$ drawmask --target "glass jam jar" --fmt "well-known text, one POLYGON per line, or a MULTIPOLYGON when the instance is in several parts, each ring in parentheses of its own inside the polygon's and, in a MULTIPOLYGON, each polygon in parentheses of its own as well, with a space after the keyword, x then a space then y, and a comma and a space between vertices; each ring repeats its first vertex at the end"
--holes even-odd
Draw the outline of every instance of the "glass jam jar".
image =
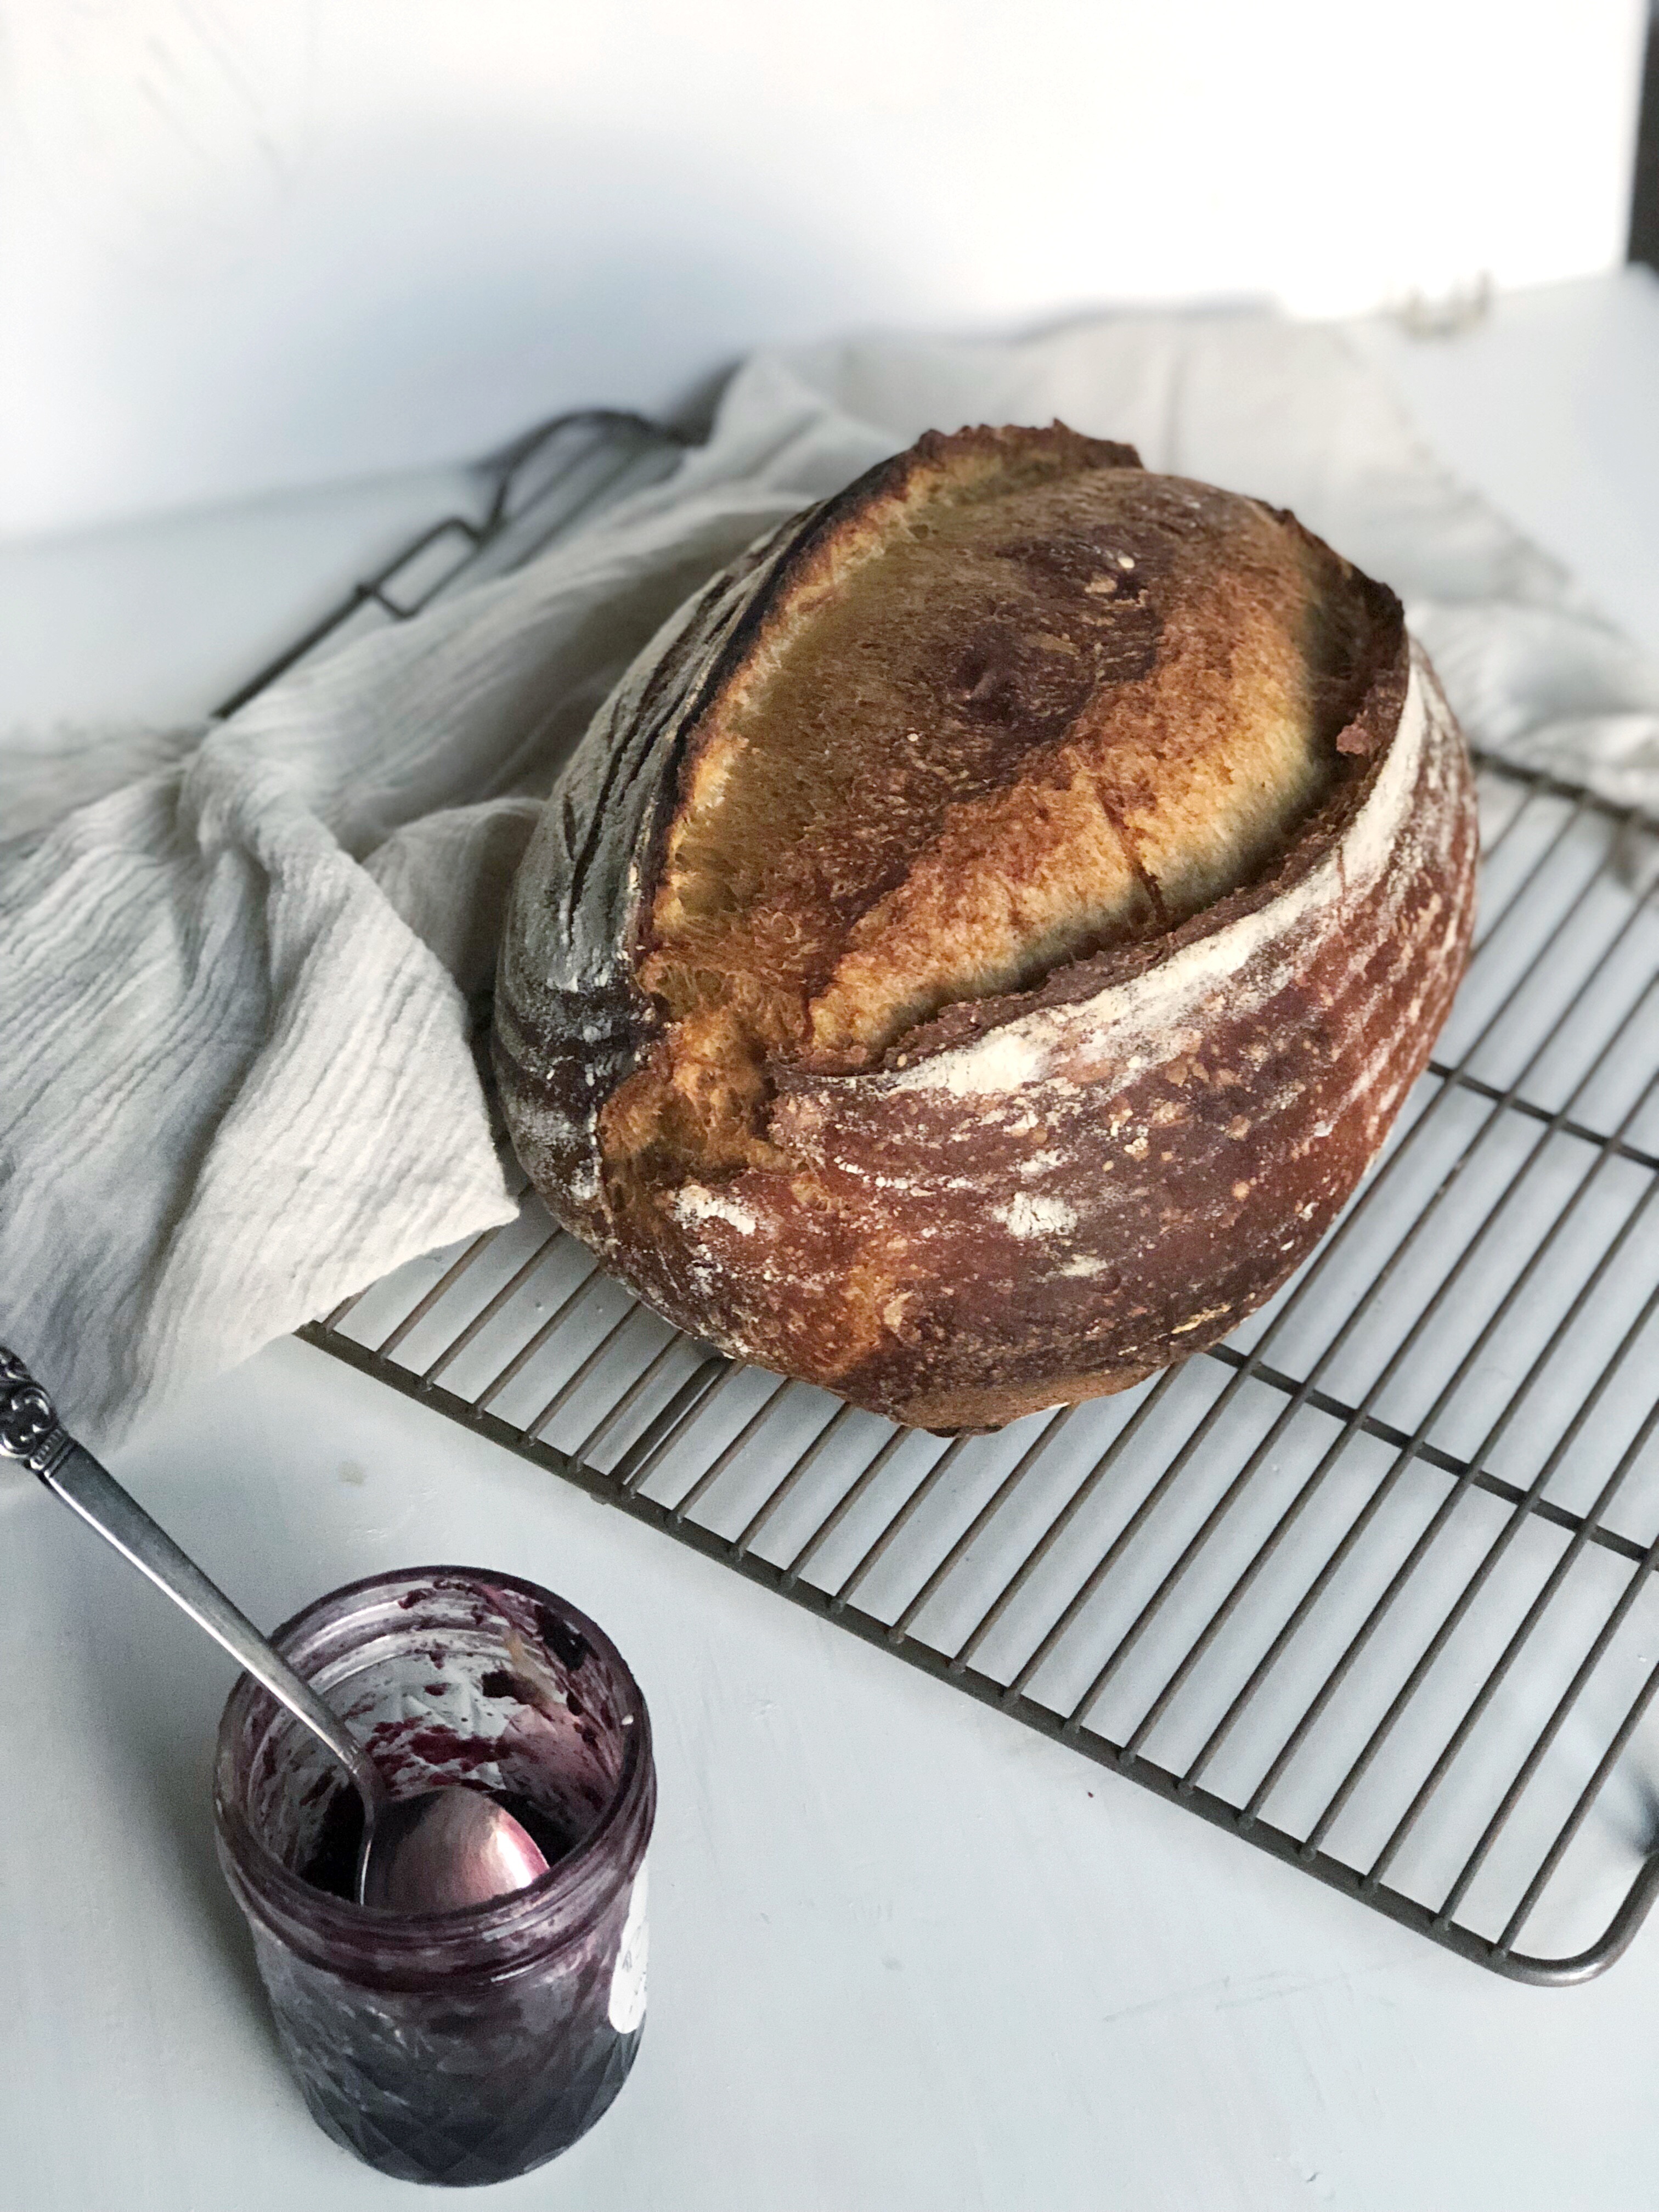
POLYGON ((459 1781, 500 1796, 540 1844, 550 1870, 529 1887, 483 1905, 439 1913, 397 1915, 358 1906, 349 1893, 361 1815, 354 1791, 318 1741, 245 1674, 232 1691, 218 1732, 214 1805, 221 1865, 248 1923, 284 2051, 315 2118, 331 2136, 384 2173, 427 2183, 466 2185, 506 2179, 552 2158, 590 2128, 616 2097, 635 2059, 645 2009, 647 1850, 655 1812, 655 1783, 647 1709, 627 1666, 596 1626, 555 1595, 514 1577, 438 1566, 377 1576, 333 1593, 303 1610, 270 1639, 367 1743, 395 1797, 459 1781))

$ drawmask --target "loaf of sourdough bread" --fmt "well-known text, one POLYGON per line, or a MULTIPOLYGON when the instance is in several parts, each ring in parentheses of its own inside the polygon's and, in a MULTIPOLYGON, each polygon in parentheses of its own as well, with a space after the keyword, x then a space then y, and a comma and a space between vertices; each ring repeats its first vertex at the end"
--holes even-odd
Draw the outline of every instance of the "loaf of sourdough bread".
POLYGON ((1395 599, 1283 514, 1253 500, 1141 470, 1133 450, 1054 427, 935 433, 752 549, 665 627, 600 712, 551 799, 516 881, 497 985, 496 1069, 516 1150, 553 1212, 654 1309, 731 1354, 819 1384, 897 1421, 942 1430, 992 1427, 1039 1407, 1121 1389, 1225 1335, 1304 1260, 1353 1189, 1426 1059, 1468 953, 1475 848, 1470 775, 1458 729, 1395 599))

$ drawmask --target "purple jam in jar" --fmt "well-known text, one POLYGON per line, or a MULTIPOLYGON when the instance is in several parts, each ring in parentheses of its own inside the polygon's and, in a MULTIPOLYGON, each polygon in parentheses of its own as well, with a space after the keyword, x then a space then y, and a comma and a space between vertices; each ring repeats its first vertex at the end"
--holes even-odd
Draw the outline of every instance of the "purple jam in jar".
POLYGON ((236 1683, 220 1725, 214 1792, 221 1863, 249 1924, 283 2049, 315 2118, 333 2138, 388 2175, 459 2185, 504 2180, 556 2156, 599 2118, 628 2075, 646 2008, 646 1851, 654 1816, 655 1782, 645 1701, 620 1655, 590 1620, 535 1584, 478 1570, 444 1567, 404 1571, 353 1584, 310 1606, 271 1639, 370 1747, 395 1797, 451 1782, 489 1791, 531 1830, 550 1869, 530 1888, 461 1911, 399 1916, 361 1907, 349 1896, 362 1813, 323 1747, 246 1675, 236 1683))

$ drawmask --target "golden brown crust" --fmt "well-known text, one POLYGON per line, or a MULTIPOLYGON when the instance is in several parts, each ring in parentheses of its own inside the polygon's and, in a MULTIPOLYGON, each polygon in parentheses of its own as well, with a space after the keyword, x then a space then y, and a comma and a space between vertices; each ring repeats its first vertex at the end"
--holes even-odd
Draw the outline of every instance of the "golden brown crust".
POLYGON ((1127 1384, 1226 1333, 1304 1257, 1364 1170, 1442 1020, 1468 943, 1474 844, 1462 744, 1425 665, 1410 677, 1399 604, 1274 510, 1201 486, 1141 474, 1130 453, 1059 428, 934 435, 757 548, 648 652, 594 726, 521 871, 501 978, 498 1066, 520 1154, 556 1212, 671 1319, 731 1349, 913 1424, 975 1428, 1127 1384))

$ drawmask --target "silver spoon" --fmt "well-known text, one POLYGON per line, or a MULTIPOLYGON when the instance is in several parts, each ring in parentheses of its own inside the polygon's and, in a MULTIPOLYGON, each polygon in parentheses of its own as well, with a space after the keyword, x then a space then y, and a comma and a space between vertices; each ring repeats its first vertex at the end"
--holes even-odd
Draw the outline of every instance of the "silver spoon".
POLYGON ((360 1903, 397 1912, 439 1911, 479 1904, 527 1886, 548 1870, 548 1861, 523 1826, 502 1807, 478 1791, 454 1785, 393 1801, 373 1760, 311 1686, 283 1661, 256 1629, 62 1425, 49 1396, 15 1355, 0 1344, 0 1456, 20 1462, 158 1586, 322 1741, 349 1776, 363 1804, 364 1828, 356 1868, 356 1894, 360 1903))

